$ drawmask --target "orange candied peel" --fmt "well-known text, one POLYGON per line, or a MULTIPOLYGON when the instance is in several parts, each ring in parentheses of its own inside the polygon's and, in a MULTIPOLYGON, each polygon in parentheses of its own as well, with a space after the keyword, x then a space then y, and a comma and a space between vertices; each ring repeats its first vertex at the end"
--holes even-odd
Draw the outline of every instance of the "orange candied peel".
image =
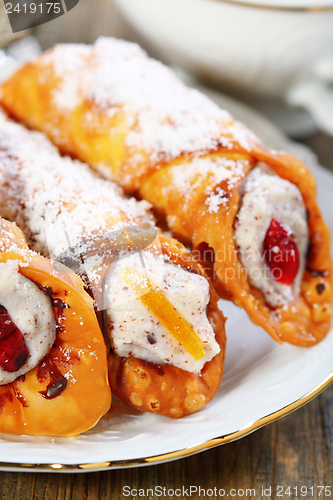
POLYGON ((160 289, 151 282, 148 277, 132 269, 124 268, 123 279, 134 291, 143 304, 149 309, 168 330, 174 337, 189 353, 196 361, 200 360, 206 353, 201 339, 190 324, 174 307, 165 296, 160 289))

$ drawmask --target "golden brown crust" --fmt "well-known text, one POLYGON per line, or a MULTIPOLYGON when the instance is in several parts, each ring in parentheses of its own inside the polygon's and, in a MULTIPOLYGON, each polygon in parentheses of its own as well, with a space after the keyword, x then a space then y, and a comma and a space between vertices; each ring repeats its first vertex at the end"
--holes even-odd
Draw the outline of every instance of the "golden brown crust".
MULTIPOLYGON (((113 394, 130 406, 139 410, 158 414, 174 418, 178 418, 192 413, 202 408, 213 398, 219 387, 223 372, 226 340, 224 327, 225 319, 217 307, 218 296, 210 284, 210 301, 207 307, 207 316, 214 330, 216 339, 220 346, 220 352, 209 362, 205 364, 200 374, 194 374, 166 364, 157 365, 131 357, 127 358, 120 357, 111 351, 108 358, 109 368, 109 379, 113 394)), ((172 262, 188 270, 205 276, 200 264, 194 261, 182 245, 165 235, 161 234, 160 241, 163 253, 167 254, 172 262)))
MULTIPOLYGON (((202 261, 206 271, 215 277, 215 284, 220 295, 233 301, 246 310, 252 320, 263 327, 278 342, 284 341, 303 346, 310 346, 321 340, 330 329, 332 286, 332 271, 329 249, 329 231, 323 220, 315 198, 316 194, 315 181, 309 170, 302 162, 287 154, 272 153, 261 146, 258 140, 246 137, 247 147, 242 147, 245 130, 231 119, 220 132, 227 142, 227 147, 222 147, 223 139, 218 149, 213 151, 189 152, 168 160, 162 153, 153 162, 147 151, 140 151, 136 162, 134 151, 127 148, 125 139, 130 130, 122 107, 112 102, 112 110, 117 110, 111 117, 101 108, 82 95, 77 106, 69 110, 60 109, 53 103, 53 92, 59 85, 59 79, 51 67, 52 53, 44 61, 43 56, 20 70, 1 87, 0 101, 9 113, 29 126, 46 132, 62 151, 89 163, 96 168, 103 163, 102 173, 114 179, 129 192, 134 191, 152 203, 158 215, 166 219, 174 235, 184 241, 190 242, 201 257, 209 252, 213 252, 214 266, 207 259, 202 261), (300 295, 287 309, 272 309, 267 305, 261 292, 249 285, 234 243, 234 222, 239 206, 238 189, 248 172, 259 161, 266 161, 278 175, 297 185, 302 193, 309 217, 310 249, 300 295), (243 172, 231 187, 224 182, 216 182, 209 175, 197 182, 191 171, 191 158, 203 158, 224 157, 245 162, 243 172), (214 191, 221 187, 227 194, 228 202, 213 213, 206 211, 207 187, 214 191), (177 177, 179 169, 188 165, 187 190, 180 189, 177 177)), ((93 69, 94 55, 87 56, 87 68, 93 69)))
MULTIPOLYGON (((107 190, 106 203, 102 204, 100 220, 95 212, 86 212, 82 210, 85 205, 84 196, 89 190, 80 191, 76 179, 82 172, 78 169, 73 177, 74 181, 69 192, 64 193, 63 189, 56 189, 56 179, 51 176, 50 180, 53 190, 53 198, 49 203, 56 201, 61 198, 60 208, 56 203, 57 211, 57 216, 61 216, 63 210, 72 214, 77 204, 81 209, 75 223, 75 228, 86 219, 92 222, 90 231, 84 234, 84 226, 79 233, 86 255, 94 256, 93 262, 94 268, 93 291, 94 299, 98 306, 102 305, 103 281, 110 264, 120 251, 138 251, 144 249, 153 253, 163 252, 167 258, 192 272, 202 273, 199 265, 191 260, 184 247, 173 239, 157 232, 156 228, 152 226, 143 226, 145 222, 152 222, 150 218, 144 216, 143 210, 141 219, 139 209, 126 211, 126 206, 122 207, 122 200, 125 206, 125 198, 119 197, 120 204, 108 200, 108 196, 116 195, 111 188, 107 190)), ((208 309, 215 322, 214 326, 220 338, 221 352, 212 365, 215 369, 210 369, 209 373, 214 375, 214 380, 209 381, 209 377, 194 377, 189 374, 185 375, 193 381, 197 379, 199 401, 194 405, 195 390, 193 394, 192 407, 185 401, 188 406, 187 413, 195 411, 211 399, 218 389, 222 376, 225 347, 224 328, 224 318, 216 307, 217 297, 211 289, 211 298, 208 309), (206 379, 210 382, 199 382, 206 379)), ((31 140, 35 135, 19 126, 4 120, 1 131, 3 154, 9 164, 8 170, 15 171, 15 161, 21 166, 30 160, 25 151, 19 151, 18 143, 31 140), (8 136, 15 139, 8 148, 8 136)), ((137 394, 145 391, 145 384, 133 389, 131 381, 135 374, 135 367, 141 361, 133 360, 128 366, 128 380, 121 374, 115 381, 111 373, 110 379, 115 388, 117 396, 124 401, 127 401, 126 393, 137 394)), ((67 184, 69 181, 57 160, 53 162, 51 158, 43 156, 44 169, 53 169, 67 184)), ((179 384, 176 378, 178 371, 167 366, 166 371, 171 374, 167 379, 166 392, 171 397, 173 386, 179 384)), ((21 203, 25 203, 28 199, 17 196, 15 200, 18 207, 16 214, 22 210, 21 203)), ((21 179, 29 179, 29 174, 33 176, 38 170, 31 169, 26 171, 21 179)), ((94 176, 89 174, 83 185, 90 182, 92 187, 94 176)), ((41 211, 37 213, 39 218, 46 215, 41 211)), ((173 407, 179 407, 177 397, 173 407)), ((100 190, 95 190, 96 196, 100 195, 100 190)), ((60 158, 55 150, 56 160, 60 158)), ((110 360, 114 360, 115 356, 110 355, 110 360)), ((40 154, 44 151, 40 144, 40 154)), ((110 186, 102 181, 103 186, 110 186)), ((72 167, 69 161, 68 170, 72 167)), ((160 413, 157 407, 155 413, 160 413)), ((96 399, 99 392, 96 390, 96 399)), ((45 137, 44 141, 49 144, 45 137)), ((179 369, 180 374, 184 373, 179 369)), ((14 204, 12 198, 10 202, 14 204)))
MULTIPOLYGON (((233 151, 229 150, 211 154, 210 158, 225 155, 229 158, 245 160, 249 162, 243 174, 228 192, 228 203, 220 208, 217 213, 209 213, 205 208, 207 183, 203 182, 199 185, 192 179, 193 190, 185 203, 184 194, 171 179, 176 179, 177 168, 187 163, 177 161, 156 172, 141 184, 140 194, 153 204, 159 215, 168 219, 170 227, 179 238, 193 243, 194 250, 198 250, 201 262, 208 262, 206 257, 210 250, 214 260, 213 276, 215 288, 221 296, 232 299, 235 303, 246 310, 252 321, 261 326, 276 340, 303 346, 310 346, 320 341, 329 331, 331 318, 332 282, 332 271, 330 255, 330 232, 323 220, 316 201, 316 190, 314 178, 309 169, 299 160, 287 154, 273 154, 263 149, 256 150, 250 154, 236 146, 233 151), (238 190, 248 171, 254 166, 256 161, 266 161, 278 175, 296 184, 301 191, 308 214, 309 233, 310 245, 306 271, 303 277, 300 296, 287 307, 272 309, 266 304, 263 293, 248 284, 246 273, 238 256, 234 240, 234 221, 239 208, 239 199, 238 190), (201 212, 200 225, 194 216, 201 212), (160 196, 162 189, 164 196, 160 196)), ((213 185, 215 191, 219 186, 226 192, 225 182, 213 185)), ((187 164, 190 178, 191 164, 187 164)), ((213 272, 208 263, 207 271, 213 272)))

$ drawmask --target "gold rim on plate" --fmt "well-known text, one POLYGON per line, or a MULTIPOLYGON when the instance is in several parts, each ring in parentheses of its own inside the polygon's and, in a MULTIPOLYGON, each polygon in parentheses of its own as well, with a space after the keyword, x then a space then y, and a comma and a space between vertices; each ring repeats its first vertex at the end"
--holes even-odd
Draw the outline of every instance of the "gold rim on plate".
POLYGON ((108 461, 96 463, 68 464, 52 463, 54 464, 25 464, 0 462, 0 470, 22 472, 26 471, 53 472, 92 472, 152 465, 188 457, 195 454, 230 442, 246 436, 254 431, 287 415, 304 405, 313 399, 326 389, 333 381, 333 370, 324 380, 313 389, 299 399, 288 405, 247 425, 241 429, 236 431, 219 437, 213 438, 197 445, 190 446, 183 449, 172 452, 146 457, 128 460, 116 461, 108 461))

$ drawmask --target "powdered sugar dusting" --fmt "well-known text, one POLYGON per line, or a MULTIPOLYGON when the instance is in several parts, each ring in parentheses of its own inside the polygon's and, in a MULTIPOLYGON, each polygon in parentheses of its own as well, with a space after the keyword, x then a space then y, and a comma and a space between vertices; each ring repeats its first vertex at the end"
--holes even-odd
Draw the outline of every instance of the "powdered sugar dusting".
POLYGON ((214 331, 207 318, 206 307, 209 301, 209 286, 205 278, 189 272, 181 267, 168 262, 162 253, 158 255, 158 238, 147 250, 140 252, 128 252, 128 241, 122 234, 128 234, 129 226, 148 224, 141 242, 144 249, 150 244, 149 233, 154 223, 147 213, 148 203, 124 198, 120 189, 114 184, 99 178, 83 164, 61 156, 44 135, 29 131, 0 114, 0 161, 3 177, 3 183, 0 188, 0 214, 7 219, 16 219, 28 238, 32 247, 66 264, 66 259, 71 260, 68 266, 86 278, 97 307, 106 311, 106 317, 112 320, 106 324, 106 331, 122 356, 134 356, 151 361, 172 364, 188 371, 199 372, 204 364, 217 354, 220 349, 214 337, 214 331), (102 282, 103 277, 116 274, 112 266, 119 266, 126 258, 137 264, 140 270, 149 270, 149 278, 160 287, 171 302, 197 330, 206 347, 206 357, 192 362, 191 356, 183 349, 166 328, 162 328, 157 319, 125 284, 122 273, 118 277, 116 282, 106 280, 102 282), (156 336, 155 348, 149 350, 150 330, 153 326, 151 336, 156 336), (128 317, 131 321, 130 326, 131 340, 126 334, 123 338, 128 317), (120 306, 111 299, 115 295, 126 303, 120 306), (137 348, 131 347, 132 337, 137 348))
POLYGON ((121 40, 101 37, 93 46, 71 45, 59 45, 42 57, 44 63, 53 65, 54 72, 60 81, 53 93, 54 104, 64 110, 73 110, 83 98, 99 107, 103 112, 113 116, 119 112, 124 112, 127 130, 126 145, 132 153, 131 161, 135 163, 142 161, 141 151, 148 155, 151 162, 158 162, 162 156, 168 160, 181 154, 216 150, 219 145, 229 146, 235 138, 244 149, 251 149, 251 144, 258 139, 245 128, 235 123, 227 112, 222 110, 205 96, 196 90, 186 87, 169 68, 157 61, 150 58, 138 45, 121 40))
POLYGON ((188 203, 192 198, 195 191, 206 184, 205 192, 207 196, 206 202, 207 210, 211 213, 217 213, 221 205, 227 203, 228 199, 225 195, 234 188, 236 187, 239 181, 245 174, 245 168, 248 164, 248 160, 234 160, 226 157, 214 155, 209 157, 198 157, 178 165, 172 169, 172 183, 180 194, 184 203, 188 203), (224 183, 224 190, 218 185, 224 183))
POLYGON ((97 240, 112 228, 112 231, 141 223, 153 225, 152 219, 147 213, 149 203, 123 198, 121 190, 114 184, 99 178, 84 164, 61 157, 56 149, 43 134, 28 131, 19 125, 9 121, 1 113, 0 118, 0 160, 3 178, 3 182, 0 188, 0 211, 2 216, 10 220, 15 220, 24 232, 31 246, 45 255, 57 258, 70 248, 76 249, 79 254, 89 249, 89 242, 97 240))
MULTIPOLYGON (((308 247, 308 229, 305 205, 300 191, 295 185, 286 180, 279 177, 264 163, 259 163, 247 176, 241 189, 242 197, 241 205, 235 222, 235 242, 239 249, 239 253, 249 281, 251 285, 261 290, 265 297, 267 303, 274 307, 279 307, 289 303, 299 295, 302 278, 306 264, 306 255, 308 247), (264 245, 264 241, 269 227, 273 219, 278 220, 288 234, 293 234, 296 240, 300 259, 299 269, 292 285, 283 284, 276 280, 266 262, 267 254, 264 245)), ((274 254, 280 250, 278 246, 271 249, 274 254)))
POLYGON ((227 194, 224 190, 219 187, 218 187, 215 194, 213 191, 208 197, 206 201, 206 204, 208 208, 208 212, 211 213, 217 213, 222 205, 226 205, 228 201, 228 197, 224 196, 227 194))
POLYGON ((199 373, 206 362, 212 359, 220 350, 215 338, 213 329, 205 313, 209 298, 209 286, 207 282, 202 276, 188 272, 184 269, 169 263, 165 263, 162 255, 157 256, 147 252, 131 255, 113 263, 105 279, 106 292, 105 299, 108 303, 105 323, 110 325, 107 331, 112 332, 110 339, 112 347, 119 356, 127 356, 131 355, 155 363, 166 363, 194 373, 199 373), (142 302, 139 297, 146 294, 149 290, 147 278, 152 285, 157 287, 178 312, 191 324, 196 333, 202 341, 207 354, 199 360, 195 360, 189 352, 185 350, 168 330, 142 302), (140 294, 129 286, 124 286, 124 272, 129 269, 136 272, 131 274, 131 282, 139 286, 140 294))

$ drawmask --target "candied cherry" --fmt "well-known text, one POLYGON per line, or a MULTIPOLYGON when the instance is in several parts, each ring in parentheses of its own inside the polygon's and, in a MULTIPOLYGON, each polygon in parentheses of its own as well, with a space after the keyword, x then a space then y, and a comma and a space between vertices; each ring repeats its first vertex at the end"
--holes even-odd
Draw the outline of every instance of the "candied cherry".
POLYGON ((4 307, 0 305, 0 365, 2 369, 8 372, 14 372, 19 370, 27 360, 29 356, 29 352, 21 332, 14 323, 7 311, 4 307))
POLYGON ((299 267, 299 252, 295 238, 292 232, 287 230, 285 226, 275 219, 272 219, 271 223, 267 231, 264 241, 264 253, 267 264, 271 271, 273 279, 278 282, 285 285, 291 285, 296 277, 299 267))

